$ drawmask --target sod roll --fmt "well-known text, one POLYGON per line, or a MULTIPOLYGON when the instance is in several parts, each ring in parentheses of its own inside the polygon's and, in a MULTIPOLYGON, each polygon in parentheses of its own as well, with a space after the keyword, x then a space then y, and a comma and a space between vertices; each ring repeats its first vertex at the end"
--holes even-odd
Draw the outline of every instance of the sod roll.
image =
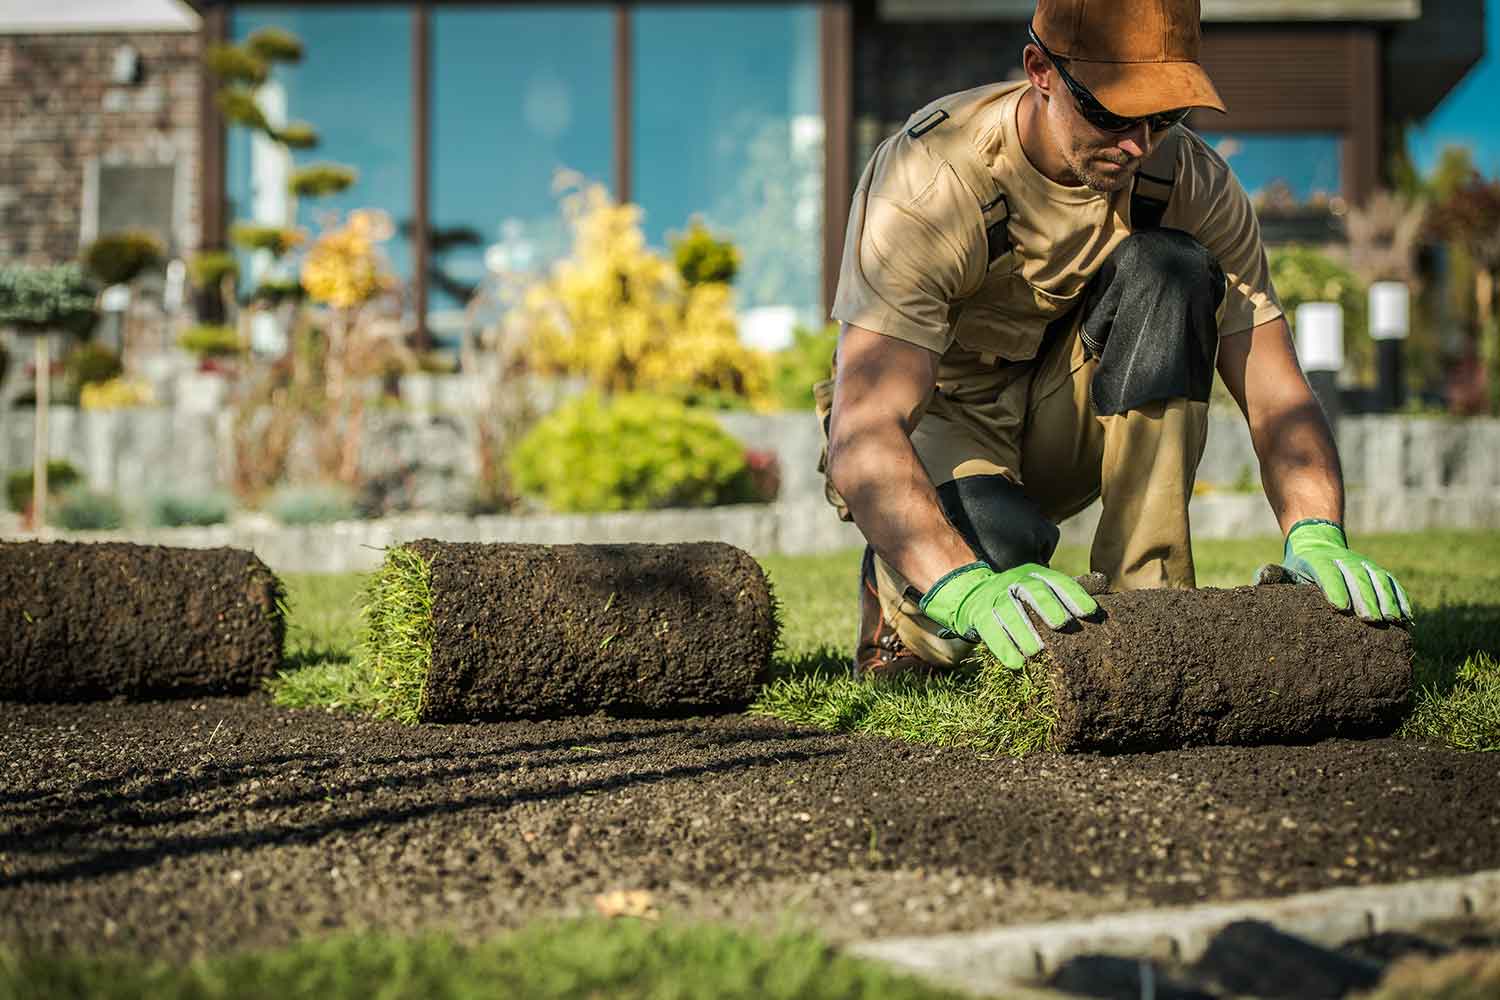
POLYGON ((238 692, 250 689, 280 668, 284 628, 280 581, 252 552, 232 549, 184 549, 117 543, 0 543, 0 698, 30 701, 72 701, 119 696, 136 697, 238 692))
POLYGON ((664 714, 739 707, 750 701, 769 662, 778 633, 774 604, 764 572, 747 553, 724 543, 543 546, 539 545, 456 543, 422 540, 392 551, 368 592, 366 656, 399 703, 388 715, 424 721, 557 716, 604 710, 635 714, 664 714))
POLYGON ((1141 591, 1098 597, 1104 615, 1064 633, 1045 633, 1051 665, 1051 694, 1055 719, 1050 744, 1056 750, 1126 752, 1215 744, 1307 743, 1326 738, 1388 736, 1403 719, 1410 704, 1412 643, 1404 627, 1372 625, 1333 609, 1316 586, 1278 585, 1227 589, 1141 591))

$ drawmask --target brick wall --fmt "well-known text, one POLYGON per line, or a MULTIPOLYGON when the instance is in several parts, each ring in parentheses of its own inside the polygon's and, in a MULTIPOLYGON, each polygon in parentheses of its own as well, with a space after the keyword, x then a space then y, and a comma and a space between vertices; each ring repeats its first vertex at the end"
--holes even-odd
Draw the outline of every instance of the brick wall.
POLYGON ((72 259, 79 252, 87 166, 92 159, 109 164, 176 164, 177 184, 173 242, 178 253, 198 245, 198 127, 199 36, 183 33, 0 35, 0 261, 42 263, 72 259), (111 82, 114 53, 125 44, 140 53, 139 81, 124 85, 111 82))

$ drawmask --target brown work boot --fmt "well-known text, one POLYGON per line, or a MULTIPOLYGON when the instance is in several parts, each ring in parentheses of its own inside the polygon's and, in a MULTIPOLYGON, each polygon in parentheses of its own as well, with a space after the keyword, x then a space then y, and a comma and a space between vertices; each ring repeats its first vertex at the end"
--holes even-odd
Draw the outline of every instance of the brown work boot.
POLYGON ((853 669, 857 678, 870 679, 903 676, 925 676, 931 673, 932 666, 906 648, 892 625, 884 620, 876 588, 873 547, 867 546, 861 563, 860 582, 860 625, 853 669))

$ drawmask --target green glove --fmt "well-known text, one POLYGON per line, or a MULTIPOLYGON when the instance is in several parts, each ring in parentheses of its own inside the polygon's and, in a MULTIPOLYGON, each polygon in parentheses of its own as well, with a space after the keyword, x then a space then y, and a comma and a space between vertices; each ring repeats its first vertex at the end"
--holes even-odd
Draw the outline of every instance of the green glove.
POLYGON ((1028 563, 998 574, 980 561, 952 571, 937 582, 920 601, 920 608, 929 618, 971 642, 983 642, 1008 669, 1020 670, 1026 658, 1040 652, 1044 645, 1021 602, 1028 604, 1055 631, 1099 609, 1093 598, 1072 578, 1039 564, 1028 563))
POLYGON ((1295 523, 1287 535, 1282 564, 1301 583, 1320 586, 1331 604, 1343 611, 1353 610, 1361 619, 1372 622, 1412 620, 1412 609, 1405 591, 1392 575, 1367 557, 1349 550, 1345 533, 1338 523, 1319 519, 1305 519, 1295 523))

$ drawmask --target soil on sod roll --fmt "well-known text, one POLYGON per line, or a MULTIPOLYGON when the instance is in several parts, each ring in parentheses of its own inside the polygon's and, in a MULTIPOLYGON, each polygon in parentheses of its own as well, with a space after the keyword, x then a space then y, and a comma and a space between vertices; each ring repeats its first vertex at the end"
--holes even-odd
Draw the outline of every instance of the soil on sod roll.
POLYGON ((475 939, 548 915, 596 912, 596 895, 643 889, 662 918, 721 919, 756 928, 779 927, 787 916, 810 922, 838 941, 1090 916, 1140 906, 1276 896, 1313 889, 1452 875, 1500 867, 1500 760, 1397 740, 1331 741, 1314 746, 1212 747, 1116 757, 1039 753, 1023 760, 811 731, 742 716, 642 720, 599 717, 419 727, 319 711, 282 711, 260 693, 245 698, 67 705, 6 705, 0 744, 0 941, 100 951, 136 950, 156 956, 275 945, 340 928, 447 929, 475 939))
POLYGON ((741 707, 749 703, 770 661, 778 632, 774 604, 763 569, 745 552, 725 543, 543 546, 539 545, 456 543, 422 540, 409 545, 430 570, 431 653, 418 714, 421 721, 560 716, 605 709, 628 714, 658 714, 741 707))
POLYGON ((1410 707, 1412 642, 1404 627, 1371 625, 1331 607, 1319 589, 1311 586, 1279 585, 1225 589, 1139 591, 1099 597, 1102 616, 1065 632, 1047 634, 1048 654, 1052 657, 1051 694, 1056 721, 1050 738, 1053 749, 1076 751, 1142 751, 1211 744, 1305 743, 1327 738, 1390 735, 1410 707))
POLYGON ((0 699, 66 701, 96 698, 186 695, 249 690, 280 668, 285 627, 279 579, 251 552, 233 549, 196 550, 118 543, 0 543, 0 699))

